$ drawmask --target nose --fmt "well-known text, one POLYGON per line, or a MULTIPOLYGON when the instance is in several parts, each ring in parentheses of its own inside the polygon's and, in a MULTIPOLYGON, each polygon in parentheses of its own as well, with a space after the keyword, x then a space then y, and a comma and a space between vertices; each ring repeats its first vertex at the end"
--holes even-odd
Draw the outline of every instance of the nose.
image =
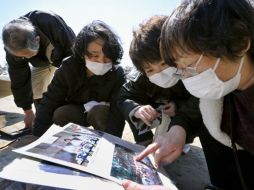
POLYGON ((102 63, 106 62, 104 60, 104 56, 100 56, 97 58, 97 62, 102 63))
POLYGON ((99 59, 98 57, 96 61, 100 63, 111 63, 112 61, 110 59, 103 55, 104 56, 100 56, 99 59))
POLYGON ((178 63, 177 65, 177 69, 183 69, 187 67, 183 64, 178 63))

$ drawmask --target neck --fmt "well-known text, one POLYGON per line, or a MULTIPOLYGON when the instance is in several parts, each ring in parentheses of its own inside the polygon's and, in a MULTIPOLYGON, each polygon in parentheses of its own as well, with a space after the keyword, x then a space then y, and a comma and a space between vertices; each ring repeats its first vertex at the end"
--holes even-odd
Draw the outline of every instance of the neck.
POLYGON ((245 59, 241 74, 241 79, 240 84, 238 88, 240 90, 244 90, 253 85, 254 85, 254 63, 250 58, 249 56, 246 56, 245 59))

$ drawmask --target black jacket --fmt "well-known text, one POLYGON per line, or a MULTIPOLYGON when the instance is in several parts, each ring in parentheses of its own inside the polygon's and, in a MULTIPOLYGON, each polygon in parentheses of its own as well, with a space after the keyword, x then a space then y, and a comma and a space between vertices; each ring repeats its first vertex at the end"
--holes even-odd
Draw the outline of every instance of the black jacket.
POLYGON ((10 54, 6 51, 6 58, 8 65, 8 69, 11 81, 11 87, 15 102, 17 106, 22 108, 25 110, 30 109, 33 101, 33 97, 31 83, 31 73, 30 68, 28 63, 30 63, 35 67, 41 67, 51 65, 46 56, 46 48, 50 42, 54 47, 51 57, 54 66, 59 67, 63 58, 67 57, 71 55, 71 48, 73 43, 75 39, 75 34, 72 30, 64 21, 61 17, 57 15, 52 13, 48 13, 40 11, 32 11, 22 17, 29 20, 36 28, 37 33, 40 37, 40 46, 39 51, 37 55, 29 59, 24 59, 14 56, 10 54))
POLYGON ((136 107, 142 105, 150 105, 156 108, 160 105, 162 105, 165 100, 174 101, 176 104, 176 115, 172 119, 169 127, 175 125, 179 125, 183 127, 189 135, 187 141, 190 142, 196 134, 199 129, 203 124, 202 119, 199 108, 199 99, 198 99, 191 95, 189 93, 185 88, 182 82, 180 81, 174 86, 170 88, 162 88, 150 82, 148 78, 144 75, 140 73, 135 79, 134 81, 130 81, 124 85, 119 94, 118 105, 124 116, 131 126, 132 124, 129 118, 129 113, 136 107))
POLYGON ((125 78, 123 69, 119 66, 113 66, 113 68, 105 74, 101 76, 95 75, 87 79, 86 71, 86 67, 84 62, 77 60, 72 56, 63 61, 62 66, 57 70, 53 79, 51 83, 48 88, 48 92, 44 93, 43 98, 37 110, 36 114, 36 118, 34 124, 34 134, 39 136, 45 132, 50 126, 53 122, 52 119, 54 111, 59 107, 68 104, 77 104, 81 105, 87 102, 92 100, 100 102, 101 101, 110 102, 110 110, 116 117, 120 117, 123 115, 119 115, 119 110, 117 110, 116 101, 119 91, 119 90, 125 82, 125 78))

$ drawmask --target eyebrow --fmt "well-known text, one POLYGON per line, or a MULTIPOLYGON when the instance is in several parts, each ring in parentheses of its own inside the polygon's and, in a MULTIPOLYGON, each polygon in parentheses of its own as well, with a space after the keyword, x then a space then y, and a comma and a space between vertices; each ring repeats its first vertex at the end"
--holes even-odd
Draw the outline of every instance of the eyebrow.
POLYGON ((90 54, 95 53, 101 53, 101 51, 88 51, 90 54))

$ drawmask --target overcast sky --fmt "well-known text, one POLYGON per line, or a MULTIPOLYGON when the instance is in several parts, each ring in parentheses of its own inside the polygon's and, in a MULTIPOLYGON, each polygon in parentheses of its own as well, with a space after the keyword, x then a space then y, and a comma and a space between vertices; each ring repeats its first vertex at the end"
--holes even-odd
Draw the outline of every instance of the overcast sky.
MULTIPOLYGON (((94 20, 101 20, 105 22, 120 36, 124 50, 124 57, 122 61, 122 65, 131 65, 131 63, 128 54, 128 50, 132 35, 132 30, 136 28, 140 22, 149 17, 156 14, 163 15, 169 15, 173 9, 181 0, 89 0, 91 1, 83 0, 6 0, 1 3, 0 12, 0 26, 1 28, 11 20, 23 15, 32 10, 37 10, 52 11, 60 15, 73 30, 76 34, 87 24, 94 20)), ((0 47, 0 64, 5 63, 5 53, 3 49, 2 39, 1 38, 0 47)))

